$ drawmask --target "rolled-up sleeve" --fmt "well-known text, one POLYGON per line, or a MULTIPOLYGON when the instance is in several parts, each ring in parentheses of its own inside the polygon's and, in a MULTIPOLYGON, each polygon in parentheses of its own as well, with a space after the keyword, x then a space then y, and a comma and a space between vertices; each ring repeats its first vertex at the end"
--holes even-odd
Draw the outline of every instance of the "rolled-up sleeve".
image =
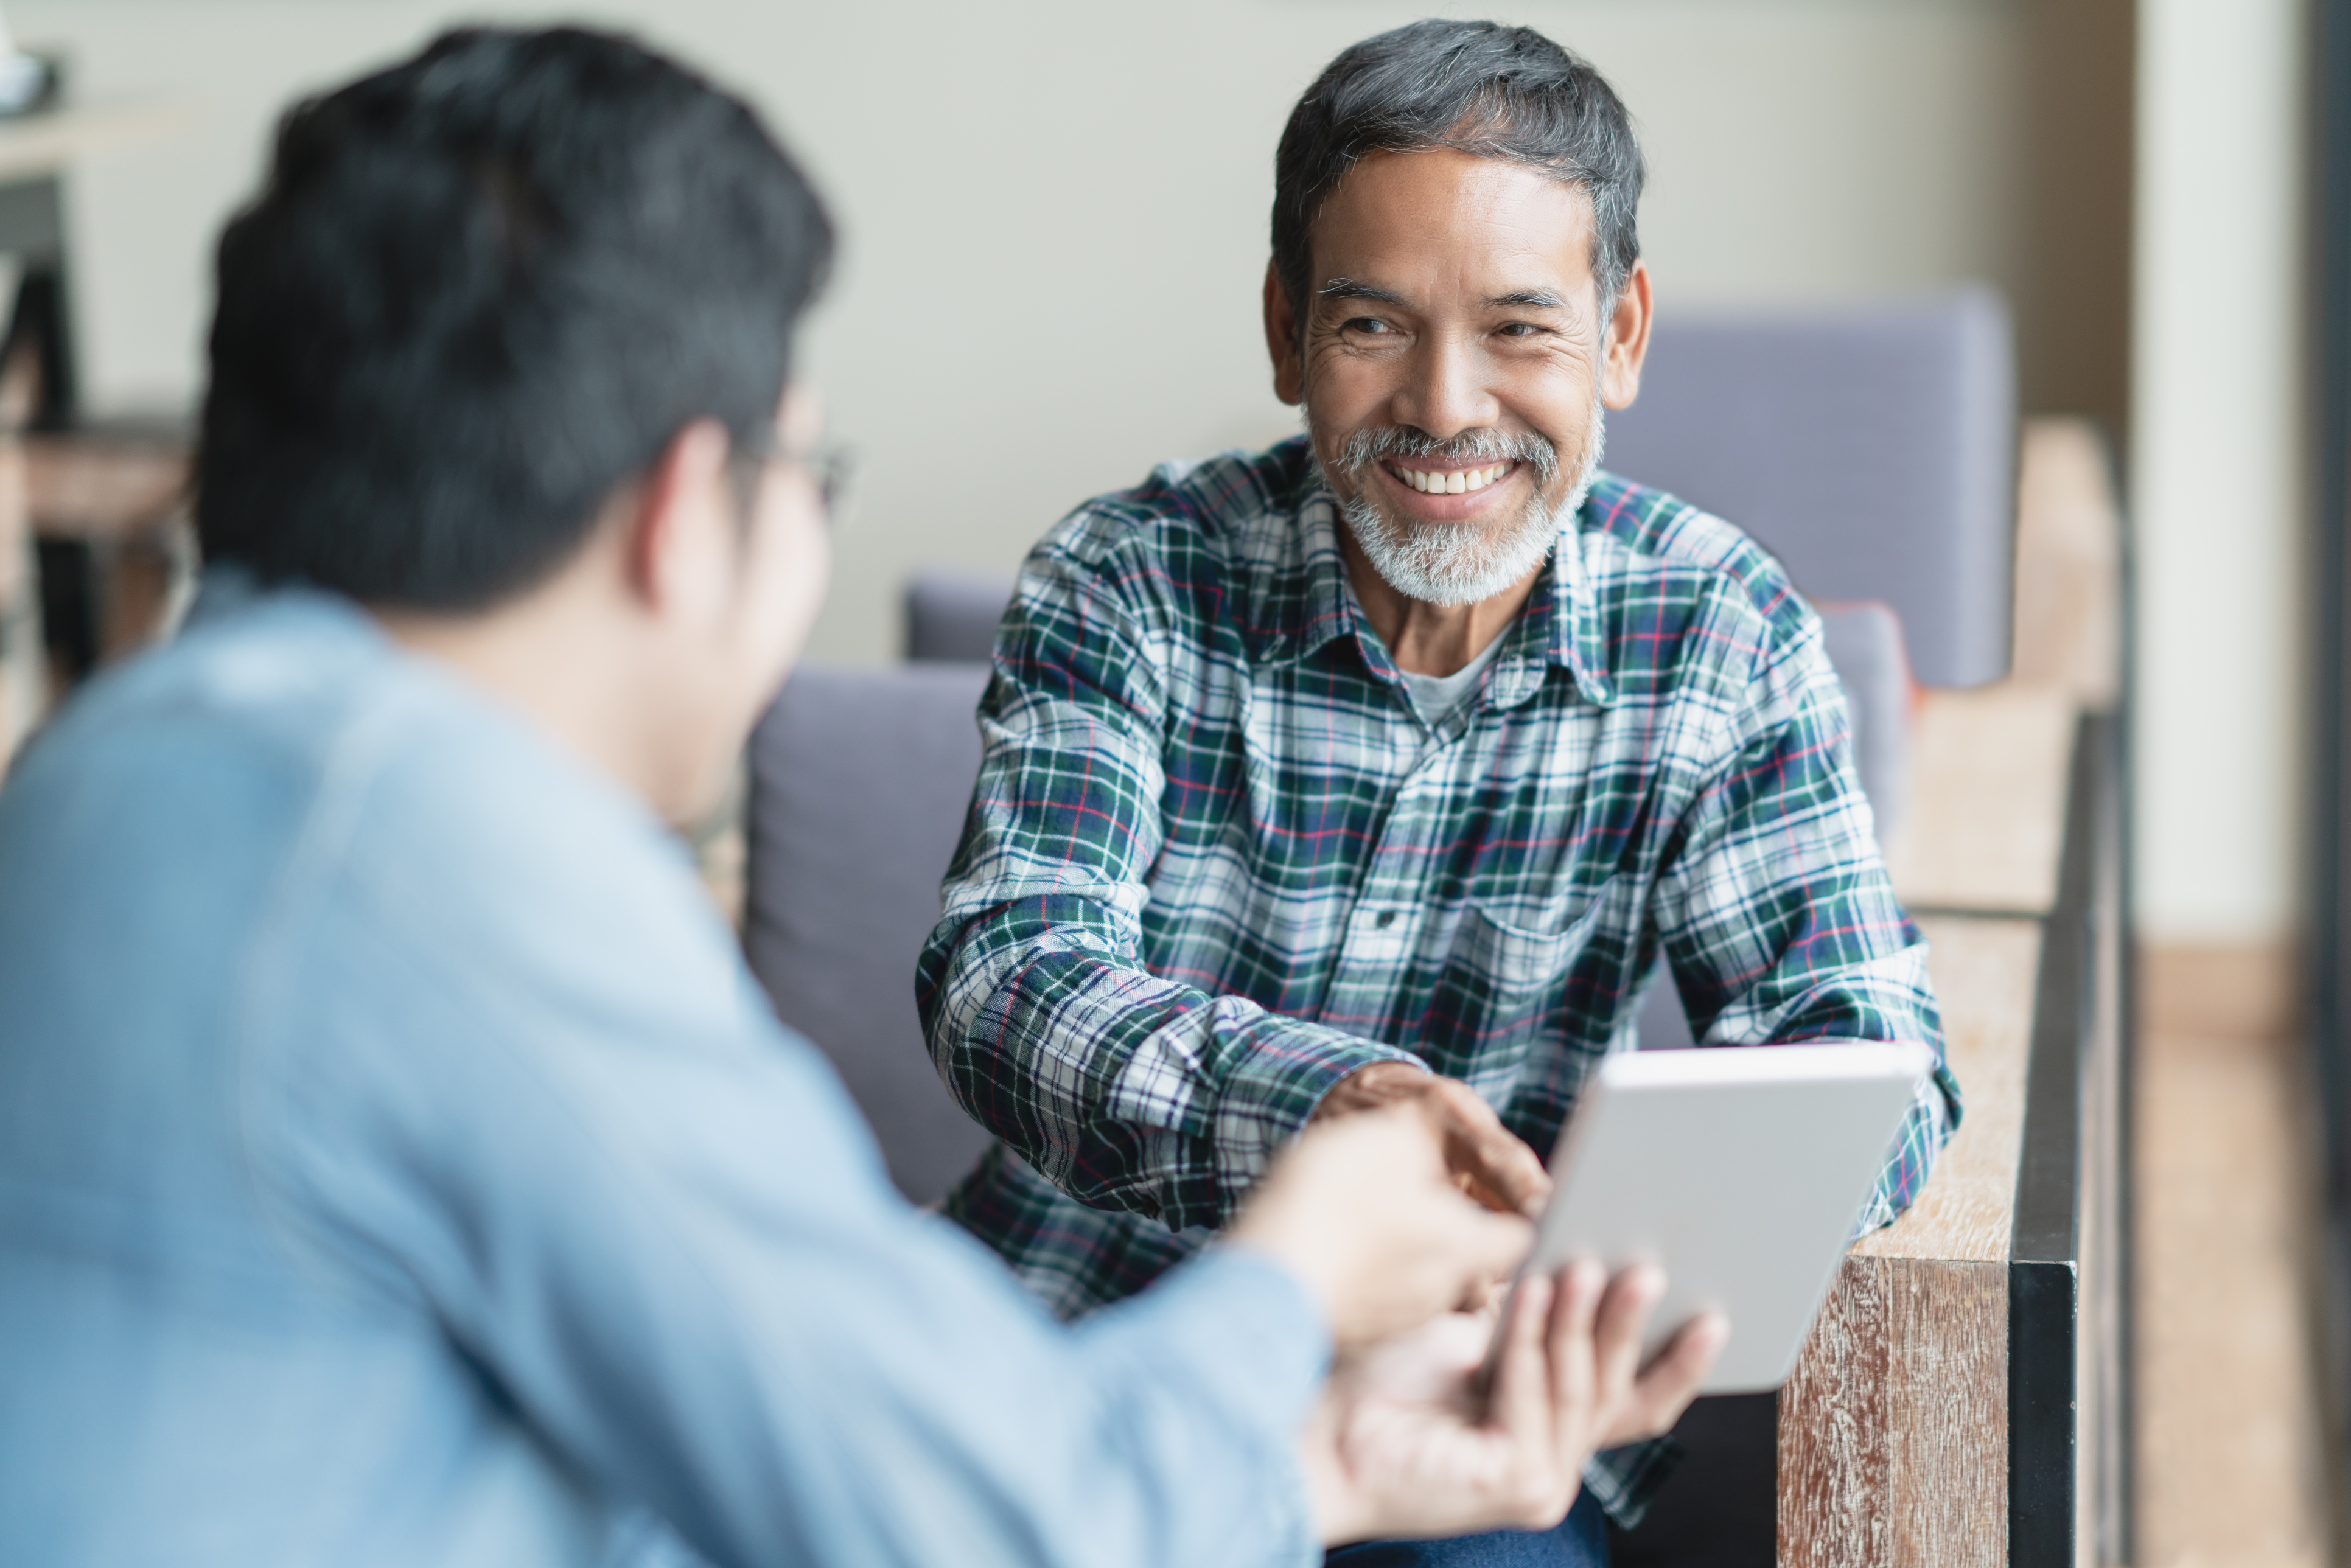
POLYGON ((1764 644, 1741 700, 1726 713, 1718 757, 1687 814, 1680 849, 1661 870, 1654 904, 1660 937, 1695 1032, 1707 1046, 1850 1040, 1915 1041, 1935 1050, 1937 1071, 1921 1086, 1858 1227, 1864 1232, 1892 1221, 1916 1197, 1961 1113, 1959 1087, 1944 1061, 1942 1027, 1927 966, 1928 945, 1896 897, 1875 844, 1868 806, 1854 770, 1844 697, 1818 635, 1818 621, 1806 611, 1792 639, 1764 644))

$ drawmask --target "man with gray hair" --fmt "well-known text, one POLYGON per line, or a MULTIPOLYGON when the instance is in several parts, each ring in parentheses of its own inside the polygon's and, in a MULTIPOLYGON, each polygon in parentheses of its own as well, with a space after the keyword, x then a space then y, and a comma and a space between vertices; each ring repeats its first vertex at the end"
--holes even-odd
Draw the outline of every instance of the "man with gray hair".
MULTIPOLYGON (((1162 466, 1142 486, 1081 506, 1031 553, 996 641, 980 779, 917 987, 933 1055, 959 1103, 1001 1139, 946 1204, 1066 1317, 1134 1292, 1225 1225, 1274 1154, 1310 1123, 1408 1102, 1440 1130, 1457 1181, 1496 1208, 1533 1211, 1548 1191, 1541 1162, 1593 1062, 1633 1043, 1642 981, 1663 953, 1697 1035, 1709 1047, 1856 1039, 1941 1043, 1922 941, 1888 886, 1852 760, 1848 720, 1815 617, 1773 560, 1729 524, 1599 469, 1604 414, 1637 395, 1653 302, 1635 230, 1643 162, 1623 104, 1593 68, 1531 29, 1428 20, 1349 47, 1308 89, 1281 138, 1263 314, 1278 394, 1303 410, 1306 434, 1263 453, 1162 466)), ((1666 1464, 1649 1444, 1603 1453, 1558 1531, 1347 1549, 1349 1563, 1605 1562, 1604 1514, 1635 1523, 1666 1464)), ((1911 1201, 1958 1116, 1957 1085, 1944 1071, 1923 1088, 1863 1221, 1883 1225, 1911 1201)))

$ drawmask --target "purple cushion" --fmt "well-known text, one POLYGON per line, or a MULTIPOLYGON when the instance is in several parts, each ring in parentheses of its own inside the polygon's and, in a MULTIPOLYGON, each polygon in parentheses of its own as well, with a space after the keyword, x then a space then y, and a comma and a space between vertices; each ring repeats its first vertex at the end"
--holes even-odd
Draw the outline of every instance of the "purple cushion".
POLYGON ((971 664, 873 668, 802 667, 751 737, 746 955, 782 1019, 828 1053, 875 1132, 895 1183, 910 1200, 924 1204, 940 1197, 972 1165, 988 1138, 951 1100, 926 1051, 913 996, 916 956, 940 915, 940 884, 963 825, 980 756, 975 713, 988 671, 971 664))
POLYGON ((2002 677, 2010 652, 2016 422, 2011 329, 2004 304, 1989 290, 1971 290, 1929 298, 1763 315, 1660 317, 1636 403, 1608 418, 1605 467, 1632 480, 1667 490, 1736 524, 1773 552, 1814 601, 1878 601, 1899 615, 1912 668, 1926 685, 1970 686, 2002 677))

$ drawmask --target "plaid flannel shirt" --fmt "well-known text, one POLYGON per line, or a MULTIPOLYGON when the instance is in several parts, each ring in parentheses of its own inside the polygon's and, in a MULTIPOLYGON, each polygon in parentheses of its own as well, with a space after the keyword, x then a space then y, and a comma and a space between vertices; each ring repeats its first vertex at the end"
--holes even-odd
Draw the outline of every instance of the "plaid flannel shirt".
MULTIPOLYGON (((1207 1239, 1337 1082, 1374 1061, 1410 1060, 1472 1084, 1513 1131, 1547 1154, 1593 1061, 1632 1044, 1642 985, 1662 949, 1703 1045, 1853 1039, 1941 1041, 1921 940, 1887 884, 1851 758, 1846 712, 1813 615, 1771 558, 1733 527, 1660 493, 1602 475, 1468 705, 1425 715, 1354 599, 1337 543, 1338 514, 1301 437, 1267 452, 1160 467, 1144 486, 1081 507, 1032 552, 994 645, 994 675, 979 712, 985 758, 916 989, 930 1049, 955 1098, 1001 1140, 946 1205, 1065 1318, 1135 1291, 1207 1239)), ((1922 1089, 1862 1222, 1874 1228, 1907 1207, 1958 1116, 1958 1087, 1945 1070, 1922 1089)), ((1620 1523, 1635 1521, 1671 1458, 1656 1444, 1601 1455, 1586 1479, 1620 1523)))

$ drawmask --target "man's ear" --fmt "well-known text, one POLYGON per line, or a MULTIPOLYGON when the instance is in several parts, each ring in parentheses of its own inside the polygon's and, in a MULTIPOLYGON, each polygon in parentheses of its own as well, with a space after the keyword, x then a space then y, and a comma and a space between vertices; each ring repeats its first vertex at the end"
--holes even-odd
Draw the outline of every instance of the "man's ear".
POLYGON ((1637 398, 1653 317, 1652 282, 1644 261, 1636 261, 1616 298, 1603 359, 1601 383, 1602 402, 1610 410, 1629 408, 1637 398))
POLYGON ((1303 402, 1303 371, 1298 319, 1274 262, 1270 259, 1263 287, 1263 317, 1268 347, 1273 368, 1273 387, 1279 401, 1293 406, 1303 402))
POLYGON ((731 440, 720 422, 705 418, 690 423, 674 435, 635 483, 632 493, 622 496, 622 560, 630 591, 649 610, 659 612, 674 607, 682 593, 698 589, 703 563, 694 558, 708 545, 705 537, 714 522, 726 523, 733 492, 726 468, 731 440))

